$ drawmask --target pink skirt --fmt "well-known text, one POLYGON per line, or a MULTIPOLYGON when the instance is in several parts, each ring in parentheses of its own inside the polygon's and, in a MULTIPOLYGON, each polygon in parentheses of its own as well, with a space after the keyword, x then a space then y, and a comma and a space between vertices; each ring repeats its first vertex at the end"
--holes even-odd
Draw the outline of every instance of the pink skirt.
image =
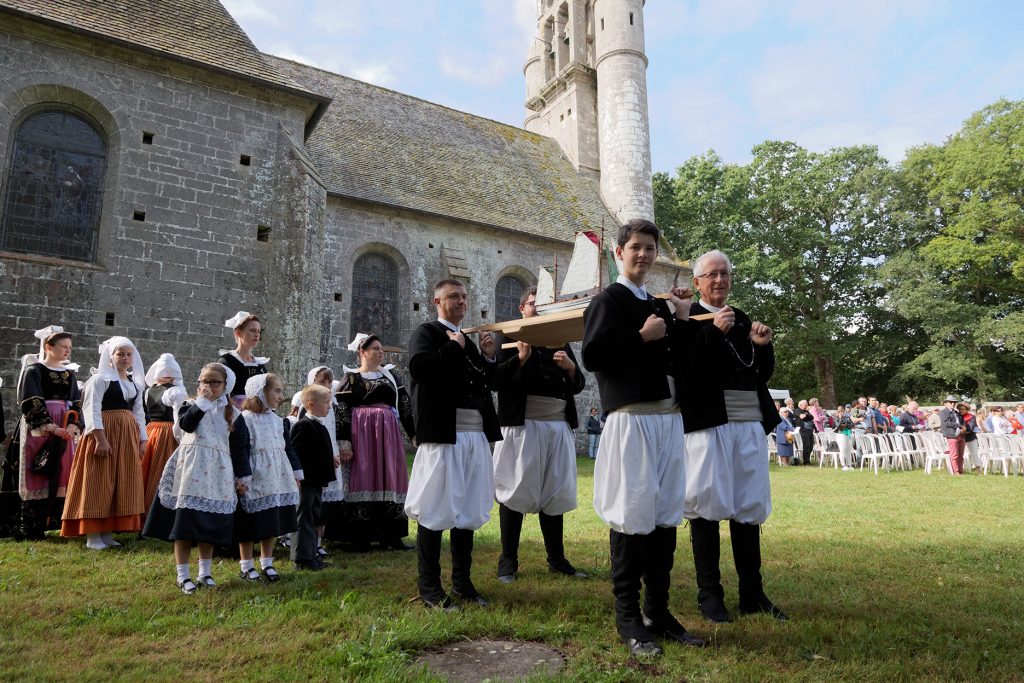
MULTIPOLYGON (((49 439, 51 435, 31 436, 26 424, 22 421, 21 426, 23 430, 21 444, 19 494, 23 500, 45 500, 48 496, 49 479, 45 476, 33 473, 30 468, 31 462, 39 450, 49 439)), ((56 496, 62 499, 65 495, 72 467, 75 449, 73 441, 68 440, 61 461, 61 465, 56 496)), ((64 415, 68 408, 68 402, 61 400, 46 400, 45 404, 51 419, 58 427, 62 424, 64 415)))
POLYGON ((345 503, 377 501, 404 502, 408 488, 408 476, 404 445, 399 428, 398 420, 392 407, 382 404, 354 407, 352 421, 352 443, 354 456, 350 464, 348 488, 345 492, 345 503))

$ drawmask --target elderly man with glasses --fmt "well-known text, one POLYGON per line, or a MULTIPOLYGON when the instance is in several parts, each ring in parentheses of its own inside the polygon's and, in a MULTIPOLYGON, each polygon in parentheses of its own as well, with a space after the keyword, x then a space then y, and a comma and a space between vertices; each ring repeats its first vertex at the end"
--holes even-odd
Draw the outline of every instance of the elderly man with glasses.
POLYGON ((692 350, 693 356, 680 399, 686 433, 686 485, 684 516, 689 519, 698 590, 698 606, 705 617, 714 622, 728 622, 731 618, 725 603, 719 566, 720 552, 719 521, 729 520, 734 559, 739 581, 739 611, 744 614, 765 613, 783 621, 788 618, 764 593, 761 575, 760 526, 772 512, 766 436, 780 421, 767 387, 775 362, 771 329, 727 304, 732 282, 732 264, 724 252, 714 250, 701 255, 694 264, 694 282, 701 299, 691 305, 690 316, 713 313, 715 318, 701 321, 692 350))

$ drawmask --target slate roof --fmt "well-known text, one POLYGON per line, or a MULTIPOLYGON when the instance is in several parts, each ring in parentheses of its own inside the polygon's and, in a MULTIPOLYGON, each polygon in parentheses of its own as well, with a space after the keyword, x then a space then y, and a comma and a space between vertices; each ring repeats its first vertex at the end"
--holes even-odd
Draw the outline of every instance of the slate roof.
POLYGON ((618 223, 600 199, 598 181, 579 174, 553 139, 292 61, 265 54, 267 61, 287 76, 311 90, 332 98, 332 103, 305 144, 331 193, 570 242, 577 230, 606 228, 613 236, 618 223))
POLYGON ((40 21, 76 32, 212 70, 237 76, 268 86, 289 91, 323 103, 322 99, 276 71, 267 61, 223 6, 216 0, 0 0, 0 11, 40 21))

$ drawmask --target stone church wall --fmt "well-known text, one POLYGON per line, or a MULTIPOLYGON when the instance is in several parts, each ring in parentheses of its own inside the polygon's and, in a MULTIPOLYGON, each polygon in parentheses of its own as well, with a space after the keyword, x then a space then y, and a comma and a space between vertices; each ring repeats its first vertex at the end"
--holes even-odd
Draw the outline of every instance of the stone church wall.
POLYGON ((297 292, 323 289, 320 250, 306 242, 322 233, 323 185, 298 161, 293 142, 301 139, 308 103, 293 96, 7 17, 0 32, 0 162, 6 176, 15 129, 30 111, 55 105, 83 112, 99 126, 108 144, 106 179, 96 261, 89 263, 52 259, 44 255, 0 254, 0 371, 10 427, 16 410, 14 392, 20 356, 39 348, 32 331, 53 322, 75 334, 73 360, 81 364, 86 378, 100 341, 116 333, 133 338, 147 364, 164 351, 176 354, 188 379, 195 377, 201 364, 216 359, 218 347, 234 345, 222 322, 240 308, 260 314, 268 331, 259 351, 290 370, 306 364, 285 356, 309 353, 300 340, 314 338, 320 317, 301 305, 297 292), (269 228, 269 242, 257 241, 259 227, 269 228), (143 133, 153 133, 151 145, 143 142, 143 133))

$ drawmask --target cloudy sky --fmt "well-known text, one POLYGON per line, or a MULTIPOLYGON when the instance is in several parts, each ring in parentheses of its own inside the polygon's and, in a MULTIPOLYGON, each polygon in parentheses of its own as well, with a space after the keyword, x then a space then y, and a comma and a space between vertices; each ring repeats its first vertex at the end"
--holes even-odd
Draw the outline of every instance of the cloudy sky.
MULTIPOLYGON (((752 146, 766 139, 787 139, 814 150, 853 144, 876 144, 890 160, 900 161, 906 148, 926 142, 942 142, 972 112, 1000 98, 1024 99, 1024 2, 1010 0, 648 0, 645 11, 653 163, 655 170, 671 171, 689 157, 712 148, 728 161, 747 162, 752 146)), ((261 50, 374 83, 461 110, 519 126, 524 119, 523 63, 536 26, 536 0, 221 0, 261 50)))

